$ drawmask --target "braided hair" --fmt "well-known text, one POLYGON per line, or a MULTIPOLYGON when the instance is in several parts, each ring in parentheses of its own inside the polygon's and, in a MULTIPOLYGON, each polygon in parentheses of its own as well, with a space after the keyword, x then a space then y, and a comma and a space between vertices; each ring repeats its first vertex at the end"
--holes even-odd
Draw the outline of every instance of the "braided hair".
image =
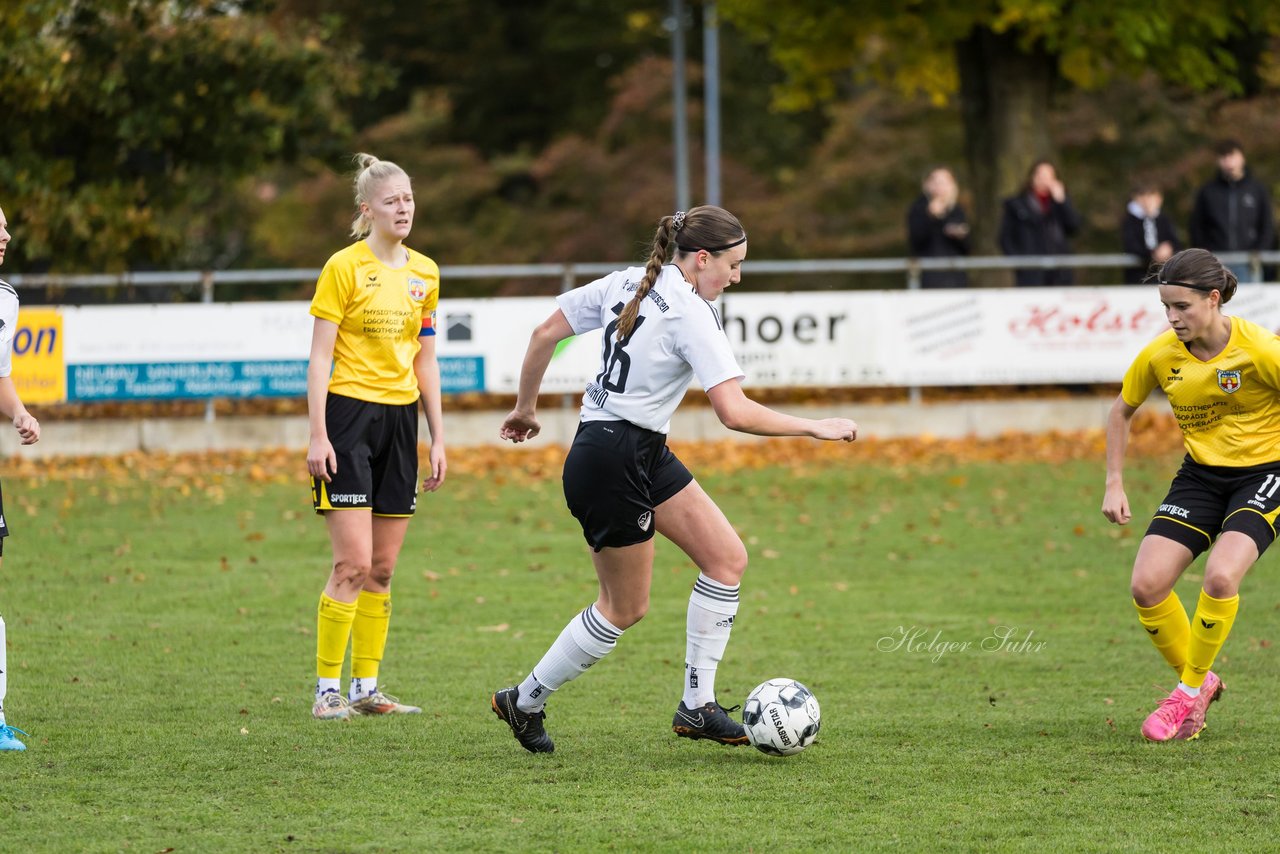
POLYGON ((672 215, 662 217, 654 236, 644 275, 635 294, 622 311, 616 328, 618 341, 624 341, 634 329, 641 304, 658 278, 662 268, 671 258, 674 250, 680 254, 704 251, 717 255, 746 241, 746 234, 737 218, 725 209, 710 204, 693 208, 687 212, 679 211, 672 215))

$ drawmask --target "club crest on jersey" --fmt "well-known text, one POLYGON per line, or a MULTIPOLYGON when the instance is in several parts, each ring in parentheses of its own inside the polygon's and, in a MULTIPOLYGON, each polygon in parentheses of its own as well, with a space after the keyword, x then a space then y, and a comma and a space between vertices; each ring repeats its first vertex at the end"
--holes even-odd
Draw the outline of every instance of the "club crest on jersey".
POLYGON ((1217 373, 1219 387, 1226 393, 1231 394, 1237 391, 1241 385, 1241 370, 1236 370, 1232 371, 1218 370, 1217 373))
POLYGON ((427 293, 426 283, 422 279, 415 277, 409 277, 407 282, 408 292, 412 299, 419 301, 424 299, 427 293))

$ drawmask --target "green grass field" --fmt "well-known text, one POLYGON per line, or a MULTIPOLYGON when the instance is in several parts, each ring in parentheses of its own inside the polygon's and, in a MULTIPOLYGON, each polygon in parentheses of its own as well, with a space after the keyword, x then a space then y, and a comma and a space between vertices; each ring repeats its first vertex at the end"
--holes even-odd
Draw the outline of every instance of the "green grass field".
MULTIPOLYGON (((0 603, 9 628, 9 721, 31 733, 28 752, 0 756, 0 848, 10 851, 567 851, 966 850, 1154 850, 1185 844, 1231 851, 1272 848, 1280 838, 1276 658, 1269 640, 1280 633, 1280 591, 1269 554, 1246 581, 1240 618, 1219 665, 1228 689, 1199 742, 1149 746, 1137 734, 1141 719, 1173 682, 1136 622, 1127 595, 1128 573, 1142 523, 1124 533, 1101 520, 1101 462, 887 466, 854 449, 845 463, 701 477, 742 533, 752 556, 738 624, 717 681, 726 706, 768 677, 789 676, 808 683, 823 704, 823 728, 815 746, 790 759, 678 739, 669 730, 681 678, 686 598, 696 572, 668 543, 659 547, 650 613, 603 664, 558 693, 548 710, 555 755, 527 755, 487 708, 490 691, 518 680, 596 589, 585 548, 553 481, 453 475, 442 493, 422 500, 399 566, 390 643, 382 677, 388 690, 427 709, 421 716, 321 724, 309 718, 316 601, 328 567, 327 538, 301 481, 253 472, 75 479, 5 478, 5 507, 13 530, 0 571, 0 603), (1018 649, 990 650, 1002 626, 1018 649)), ((1162 496, 1176 458, 1132 463, 1129 492, 1139 518, 1162 496)), ((1199 563, 1178 589, 1193 604, 1199 563)))

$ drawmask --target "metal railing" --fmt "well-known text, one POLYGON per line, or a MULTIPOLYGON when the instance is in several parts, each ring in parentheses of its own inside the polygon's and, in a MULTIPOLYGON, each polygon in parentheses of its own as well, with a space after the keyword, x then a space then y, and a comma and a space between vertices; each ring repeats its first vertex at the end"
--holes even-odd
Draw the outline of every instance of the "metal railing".
MULTIPOLYGON (((903 273, 905 288, 918 289, 923 271, 998 271, 1018 269, 1121 269, 1143 265, 1137 256, 1118 254, 1031 256, 985 256, 950 258, 869 258, 748 261, 748 268, 752 274, 843 274, 903 273)), ((176 286, 185 287, 199 286, 202 302, 213 302, 215 288, 260 284, 290 284, 314 282, 322 271, 318 268, 283 269, 137 272, 110 274, 16 274, 5 277, 15 287, 91 288, 176 286)), ((538 278, 559 279, 561 291, 569 290, 585 279, 601 276, 625 266, 628 262, 610 262, 473 265, 442 265, 440 274, 445 280, 538 278)), ((1261 280, 1264 265, 1280 264, 1280 251, 1218 253, 1218 257, 1228 265, 1248 265, 1255 280, 1261 280)))

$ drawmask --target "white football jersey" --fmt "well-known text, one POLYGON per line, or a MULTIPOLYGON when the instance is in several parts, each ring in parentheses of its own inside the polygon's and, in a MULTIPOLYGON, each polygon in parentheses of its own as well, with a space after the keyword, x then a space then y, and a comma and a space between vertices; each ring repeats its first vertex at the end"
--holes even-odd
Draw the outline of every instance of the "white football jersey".
POLYGON ((0 281, 0 377, 7 377, 11 375, 12 369, 12 346, 17 327, 19 302, 15 289, 6 282, 0 281))
POLYGON ((674 264, 665 265, 643 302, 632 335, 619 343, 615 323, 627 303, 632 299, 644 275, 643 266, 617 271, 556 298, 575 335, 604 328, 600 371, 585 391, 581 413, 582 421, 623 420, 652 431, 668 433, 671 417, 695 375, 705 390, 732 379, 745 377, 731 350, 715 307, 700 297, 674 264))

